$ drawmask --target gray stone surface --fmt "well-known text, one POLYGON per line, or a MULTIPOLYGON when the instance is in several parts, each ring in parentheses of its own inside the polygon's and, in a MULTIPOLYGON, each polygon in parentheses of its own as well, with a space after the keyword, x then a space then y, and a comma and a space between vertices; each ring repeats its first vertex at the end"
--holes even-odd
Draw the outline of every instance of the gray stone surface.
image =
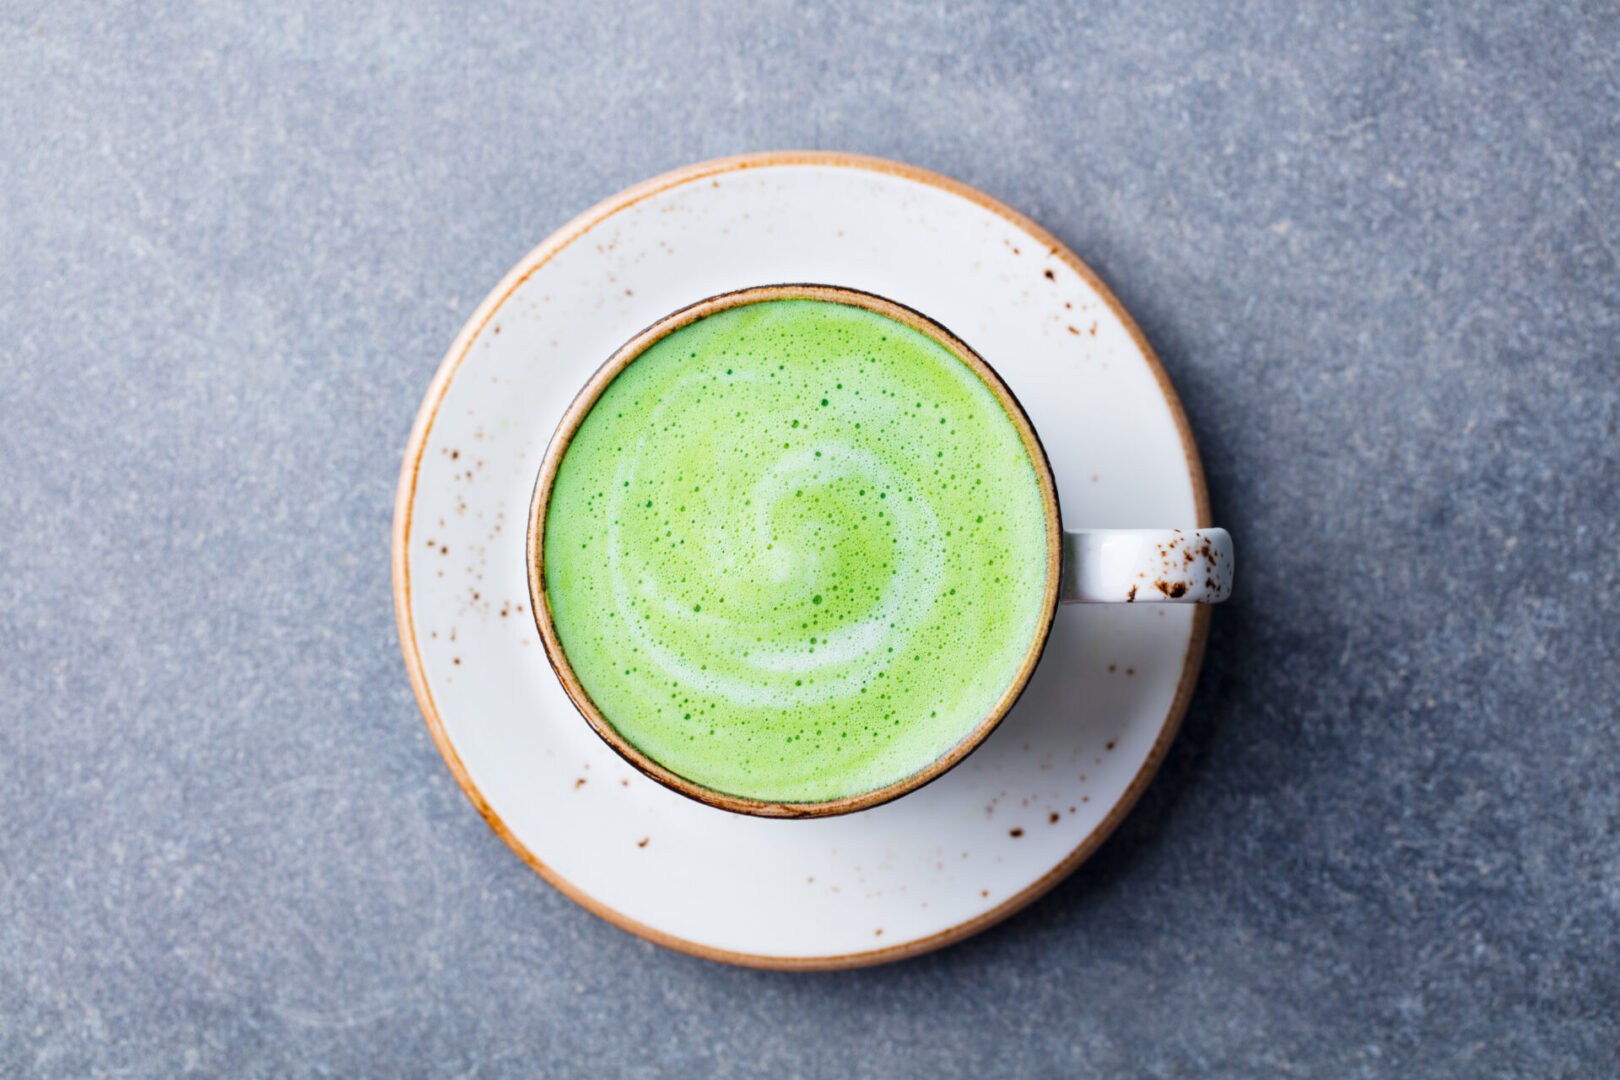
POLYGON ((469 5, 0 3, 0 1076, 1456 1076, 1611 1077, 1620 1073, 1620 263, 1620 15, 1613 5, 1238 2, 1201 7, 1159 0, 1080 12, 1057 4, 469 5), (443 349, 482 294, 540 237, 592 202, 658 171, 722 153, 776 147, 836 147, 896 157, 954 175, 1027 210, 1092 262, 1139 318, 1181 388, 1242 564, 1241 595, 1217 615, 1206 669, 1182 736, 1142 805, 1094 860, 1026 914, 957 948, 880 970, 813 976, 738 971, 653 948, 578 909, 523 867, 471 810, 432 748, 406 686, 390 609, 387 539, 396 469, 413 414, 443 349))

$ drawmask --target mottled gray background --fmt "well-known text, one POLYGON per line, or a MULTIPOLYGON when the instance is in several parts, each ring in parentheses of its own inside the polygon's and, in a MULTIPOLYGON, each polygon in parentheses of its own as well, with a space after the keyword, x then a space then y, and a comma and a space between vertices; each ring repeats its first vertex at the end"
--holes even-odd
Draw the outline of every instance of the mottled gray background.
POLYGON ((517 1076, 1614 1077, 1620 1070, 1620 263, 1620 14, 1613 5, 1233 2, 1213 5, 792 4, 482 5, 0 3, 0 1076, 517 1076), (1240 596, 1217 614, 1207 665, 1183 733, 1142 805, 1095 859, 1034 908, 965 945, 882 969, 816 976, 739 971, 657 949, 581 911, 528 871, 478 819, 434 751, 407 687, 390 608, 388 536, 396 471, 414 412, 445 347, 484 292, 541 237, 591 203, 658 171, 729 152, 790 146, 863 150, 944 171, 1026 210, 1089 259, 1138 317, 1181 390, 1208 465, 1217 515, 1240 544, 1240 596))

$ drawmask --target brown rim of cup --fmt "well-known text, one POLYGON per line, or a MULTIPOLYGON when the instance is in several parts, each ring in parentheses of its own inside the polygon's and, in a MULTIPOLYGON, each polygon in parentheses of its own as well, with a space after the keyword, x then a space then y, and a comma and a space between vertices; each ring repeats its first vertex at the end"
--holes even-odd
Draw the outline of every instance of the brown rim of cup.
POLYGON ((814 284, 781 284, 753 287, 712 296, 671 313, 635 335, 598 368, 570 404, 546 449, 531 498, 526 550, 531 609, 547 657, 569 699, 601 739, 638 771, 691 799, 731 812, 774 818, 832 817, 885 803, 931 782, 965 758, 991 733, 1020 697, 1044 650, 1055 617, 1061 573, 1061 521, 1056 488, 1047 454, 1019 401, 990 365, 945 327, 915 310, 872 293, 843 287, 814 284), (853 306, 887 316, 935 340, 975 372, 996 397, 1019 432, 1040 484, 1048 540, 1047 577, 1040 623, 1011 682, 985 718, 949 750, 923 768, 884 787, 820 802, 786 802, 759 800, 710 789, 676 774, 631 745, 599 711, 578 679, 556 634, 545 584, 544 545, 545 521, 559 465, 581 424, 612 381, 648 348, 673 332, 720 311, 761 302, 789 299, 809 299, 853 306))

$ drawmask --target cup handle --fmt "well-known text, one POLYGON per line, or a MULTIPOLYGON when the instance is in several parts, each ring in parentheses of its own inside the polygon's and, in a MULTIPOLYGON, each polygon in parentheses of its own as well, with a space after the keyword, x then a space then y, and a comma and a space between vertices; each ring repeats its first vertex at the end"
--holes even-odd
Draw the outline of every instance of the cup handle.
POLYGON ((1231 538, 1223 528, 1188 530, 1090 530, 1064 533, 1060 601, 1064 603, 1121 603, 1144 602, 1215 603, 1227 599, 1231 591, 1234 564, 1231 538))

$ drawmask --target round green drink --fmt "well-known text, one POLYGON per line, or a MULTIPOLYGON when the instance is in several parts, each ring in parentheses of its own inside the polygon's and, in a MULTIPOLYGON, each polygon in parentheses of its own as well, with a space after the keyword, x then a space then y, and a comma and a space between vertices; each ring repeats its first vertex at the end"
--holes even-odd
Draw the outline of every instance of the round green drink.
POLYGON ((745 304, 702 317, 653 343, 612 379, 573 434, 559 463, 544 517, 542 578, 558 642, 589 701, 624 742, 682 779, 724 795, 773 803, 819 803, 882 789, 924 770, 975 731, 1024 677, 1049 623, 1055 523, 1021 432, 981 375, 932 337, 876 311, 826 300, 784 299, 745 304))

